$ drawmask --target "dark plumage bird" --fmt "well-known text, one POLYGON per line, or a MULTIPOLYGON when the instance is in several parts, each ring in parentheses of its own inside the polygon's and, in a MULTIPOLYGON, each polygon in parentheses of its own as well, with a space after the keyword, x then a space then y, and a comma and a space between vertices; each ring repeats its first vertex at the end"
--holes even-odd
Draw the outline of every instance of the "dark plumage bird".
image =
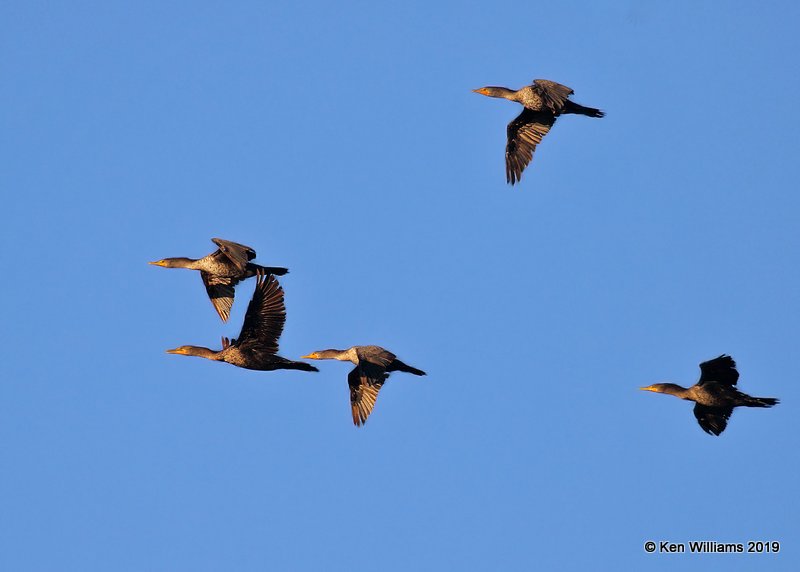
POLYGON ((167 353, 201 357, 212 360, 226 362, 239 367, 255 370, 268 370, 287 369, 309 371, 319 371, 315 366, 302 362, 292 361, 277 355, 278 344, 285 322, 285 310, 283 290, 274 275, 259 272, 253 297, 249 304, 241 331, 238 338, 230 340, 222 338, 223 350, 215 351, 205 347, 189 346, 182 346, 175 349, 167 350, 167 353))
POLYGON ((280 267, 265 267, 251 262, 256 256, 256 252, 248 246, 218 238, 210 239, 219 247, 216 251, 200 259, 195 259, 179 257, 175 258, 168 258, 148 263, 154 265, 170 268, 183 268, 199 270, 209 297, 216 310, 223 321, 228 321, 235 294, 235 286, 242 280, 255 276, 258 271, 269 274, 282 275, 287 273, 288 269, 280 267))
POLYGON ((348 380, 353 422, 357 427, 365 423, 374 406, 379 392, 389 375, 389 372, 400 371, 420 376, 427 375, 424 371, 407 365, 401 361, 392 353, 378 346, 354 346, 346 350, 331 349, 314 352, 301 358, 308 359, 333 359, 353 362, 356 366, 348 375, 348 380))
POLYGON ((734 408, 739 406, 769 408, 779 403, 778 398, 752 397, 741 392, 735 387, 739 377, 735 362, 729 355, 722 355, 714 359, 700 364, 701 374, 699 381, 692 387, 686 388, 670 383, 657 383, 640 389, 653 392, 664 393, 695 402, 694 414, 701 428, 708 433, 718 436, 724 431, 734 408))
POLYGON ((573 92, 572 88, 547 80, 537 79, 530 85, 514 91, 504 87, 488 86, 472 91, 490 97, 502 98, 522 104, 524 108, 521 114, 507 125, 507 144, 505 153, 507 182, 513 185, 520 180, 523 171, 531 161, 536 147, 554 124, 557 117, 563 114, 580 114, 597 118, 603 118, 605 113, 598 109, 582 106, 568 99, 573 92))

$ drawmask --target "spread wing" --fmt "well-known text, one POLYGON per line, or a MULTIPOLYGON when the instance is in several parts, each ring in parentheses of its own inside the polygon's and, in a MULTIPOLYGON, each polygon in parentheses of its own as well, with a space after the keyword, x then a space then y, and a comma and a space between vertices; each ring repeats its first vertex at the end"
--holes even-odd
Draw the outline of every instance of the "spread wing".
POLYGON ((534 79, 532 87, 542 99, 544 104, 555 114, 559 113, 562 109, 567 99, 574 91, 568 87, 553 81, 540 79, 534 79))
POLYGON ((700 404, 696 404, 693 410, 693 412, 701 428, 706 432, 713 435, 718 436, 725 430, 728 421, 733 411, 733 408, 724 408, 708 407, 700 404))
POLYGON ((556 118, 554 114, 549 112, 534 111, 527 108, 507 126, 507 144, 505 156, 507 182, 513 185, 520 180, 523 171, 531 161, 536 147, 554 124, 556 118))
POLYGON ((211 239, 220 249, 212 255, 217 256, 219 255, 224 256, 234 264, 238 270, 244 272, 248 261, 254 259, 256 255, 255 251, 250 247, 237 243, 218 238, 211 239))
POLYGON ((235 285, 240 281, 234 278, 211 275, 201 270, 201 277, 209 297, 214 307, 222 320, 226 322, 229 318, 235 294, 235 285))
POLYGON ((362 362, 354 368, 348 375, 352 416, 355 425, 360 426, 364 424, 374 408, 378 393, 388 377, 385 369, 369 362, 362 362))
POLYGON ((728 355, 724 354, 714 359, 704 362, 700 364, 701 374, 698 384, 701 385, 706 382, 713 381, 729 386, 735 386, 739 377, 735 361, 728 355))
POLYGON ((271 354, 276 354, 278 350, 278 341, 282 333, 285 321, 284 292, 274 275, 259 272, 253 297, 249 303, 240 335, 234 343, 242 349, 256 347, 259 351, 271 354))
POLYGON ((396 358, 395 354, 379 346, 372 345, 370 346, 357 346, 356 351, 360 362, 367 361, 385 370, 396 358))

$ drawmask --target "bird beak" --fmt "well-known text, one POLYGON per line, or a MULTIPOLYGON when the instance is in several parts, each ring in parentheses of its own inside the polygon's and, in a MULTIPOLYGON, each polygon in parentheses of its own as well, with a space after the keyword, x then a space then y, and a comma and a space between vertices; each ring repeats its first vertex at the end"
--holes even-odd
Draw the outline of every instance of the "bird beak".
POLYGON ((651 387, 653 386, 649 386, 645 387, 641 387, 639 388, 640 390, 649 391, 656 391, 651 387))
POLYGON ((159 266, 164 266, 164 265, 163 261, 159 260, 160 261, 156 261, 148 262, 148 264, 159 266))
POLYGON ((316 352, 310 354, 302 356, 301 357, 300 359, 317 359, 317 355, 316 352))
POLYGON ((185 351, 181 348, 174 348, 176 349, 172 349, 166 350, 166 353, 173 354, 177 354, 181 355, 185 354, 185 351))

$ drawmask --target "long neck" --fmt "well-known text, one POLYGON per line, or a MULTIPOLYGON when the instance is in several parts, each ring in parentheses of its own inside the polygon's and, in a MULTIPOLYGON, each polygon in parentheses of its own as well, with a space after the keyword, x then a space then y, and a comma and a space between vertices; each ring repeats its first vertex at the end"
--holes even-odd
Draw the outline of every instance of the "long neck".
POLYGON ((503 87, 488 87, 486 95, 492 97, 498 98, 502 98, 513 101, 517 101, 518 97, 516 91, 503 87))
POLYGON ((189 258, 181 257, 177 257, 173 258, 169 258, 163 259, 164 267, 171 268, 181 268, 196 269, 198 260, 189 258))
POLYGON ((342 361, 346 361, 349 360, 348 351, 346 350, 329 349, 316 352, 318 355, 318 359, 334 359, 342 361))
POLYGON ((692 399, 691 393, 690 389, 681 386, 676 384, 670 383, 659 384, 659 392, 667 394, 673 395, 682 399, 692 399))
POLYGON ((329 349, 317 352, 317 359, 333 359, 341 361, 349 361, 355 364, 359 364, 359 359, 355 348, 350 348, 346 350, 329 349))
POLYGON ((200 357, 217 361, 221 361, 221 357, 219 355, 221 352, 214 351, 210 349, 205 347, 193 346, 186 346, 184 349, 184 355, 200 357))

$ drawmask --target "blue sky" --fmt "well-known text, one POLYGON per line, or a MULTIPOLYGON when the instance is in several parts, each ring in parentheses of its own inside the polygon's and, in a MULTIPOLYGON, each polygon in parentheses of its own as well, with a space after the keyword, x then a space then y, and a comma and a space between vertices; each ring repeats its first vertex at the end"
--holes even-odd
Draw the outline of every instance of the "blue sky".
POLYGON ((5 329, 0 374, 0 440, 3 452, 0 568, 7 570, 584 570, 589 569, 798 570, 797 357, 800 266, 798 219, 798 4, 692 2, 442 3, 77 2, 63 5, 32 1, 0 5, 0 181, 3 191, 5 329), (375 343, 429 373, 426 378, 393 374, 365 428, 355 429, 350 419, 345 363, 321 362, 320 373, 258 372, 163 353, 183 343, 219 347, 220 336, 237 336, 254 282, 241 284, 229 324, 220 323, 195 272, 148 267, 149 259, 208 254, 213 235, 252 245, 263 265, 283 265, 288 317, 280 352, 291 359, 317 349, 375 343), (574 101, 606 110, 607 118, 563 117, 545 139, 518 187, 504 184, 505 125, 520 111, 515 104, 470 93, 482 85, 521 87, 534 78, 554 79, 575 89, 574 101), (783 400, 774 410, 738 410, 721 438, 704 435, 685 402, 636 390, 653 382, 695 383, 698 363, 725 352, 738 361, 743 391, 783 400), (784 548, 778 555, 650 555, 641 548, 646 540, 779 540, 784 548))

